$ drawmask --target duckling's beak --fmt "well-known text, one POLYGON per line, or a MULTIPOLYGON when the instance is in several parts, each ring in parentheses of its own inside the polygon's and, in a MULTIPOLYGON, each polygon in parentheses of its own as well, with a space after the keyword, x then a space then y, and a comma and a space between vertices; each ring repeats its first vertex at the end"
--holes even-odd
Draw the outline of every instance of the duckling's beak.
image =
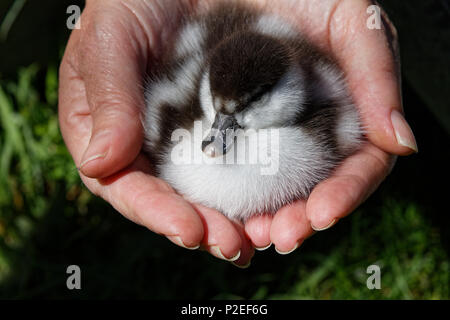
POLYGON ((231 147, 234 142, 235 135, 234 131, 240 127, 233 115, 226 115, 222 113, 217 112, 214 122, 210 131, 206 138, 202 142, 202 151, 210 157, 218 157, 227 153, 227 152, 231 147))

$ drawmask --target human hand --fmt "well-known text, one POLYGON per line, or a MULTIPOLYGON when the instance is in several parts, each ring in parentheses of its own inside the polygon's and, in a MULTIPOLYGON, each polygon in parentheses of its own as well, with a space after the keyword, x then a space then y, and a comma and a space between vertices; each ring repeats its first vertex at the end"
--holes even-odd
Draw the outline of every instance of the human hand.
POLYGON ((403 117, 400 83, 400 66, 396 30, 382 11, 382 29, 368 29, 366 22, 369 17, 366 9, 374 2, 367 0, 324 0, 319 2, 304 0, 292 1, 286 0, 276 1, 276 8, 273 1, 261 0, 248 0, 263 6, 268 5, 270 11, 277 11, 288 19, 309 37, 319 47, 333 54, 346 74, 349 87, 362 118, 366 131, 368 141, 361 150, 345 160, 337 169, 331 177, 323 181, 316 186, 307 200, 301 200, 282 208, 273 216, 254 217, 245 224, 245 231, 255 247, 264 248, 273 243, 278 252, 284 254, 292 252, 307 238, 316 231, 325 230, 350 213, 372 193, 390 172, 395 162, 395 155, 408 155, 418 150, 413 133, 403 117))
POLYGON ((61 130, 67 146, 79 170, 81 178, 90 191, 102 197, 127 218, 159 234, 165 235, 173 242, 184 247, 194 249, 200 245, 216 257, 234 261, 239 265, 246 265, 254 253, 251 243, 245 235, 243 225, 230 221, 217 211, 188 203, 165 182, 151 175, 151 165, 141 152, 143 131, 140 120, 140 112, 144 105, 143 90, 145 73, 155 64, 166 40, 170 38, 172 28, 183 14, 193 9, 192 1, 167 0, 163 1, 151 0, 88 0, 81 18, 81 30, 73 30, 60 67, 59 118, 61 130))
MULTIPOLYGON (((164 38, 170 36, 170 22, 176 22, 178 17, 192 8, 193 3, 165 1, 163 7, 155 1, 88 1, 82 17, 83 28, 72 33, 60 70, 60 120, 62 133, 75 162, 80 168, 80 176, 89 189, 109 202, 127 218, 169 238, 179 245, 194 248, 199 244, 217 257, 233 257, 240 251, 240 258, 235 262, 239 265, 246 265, 253 255, 253 248, 248 238, 258 247, 264 247, 273 241, 278 251, 287 252, 312 233, 311 224, 320 229, 330 217, 341 218, 359 204, 385 176, 394 162, 387 152, 404 155, 411 152, 407 147, 398 145, 388 113, 393 109, 401 110, 399 89, 395 73, 395 64, 384 39, 384 30, 362 30, 359 35, 357 28, 364 29, 367 5, 364 1, 356 2, 359 7, 355 12, 355 1, 344 1, 350 8, 332 1, 324 1, 318 5, 302 1, 297 2, 298 23, 320 47, 331 49, 335 53, 349 77, 350 86, 367 125, 370 144, 346 161, 331 178, 318 185, 307 202, 301 201, 281 209, 273 218, 268 216, 254 218, 246 224, 244 233, 243 226, 229 221, 215 210, 188 204, 163 181, 151 176, 150 165, 140 151, 142 143, 142 130, 139 118, 139 110, 144 104, 142 92, 143 75, 157 59, 164 38), (360 53, 357 49, 364 46, 375 51, 360 53), (375 32, 379 35, 363 36, 364 31, 375 32)), ((283 4, 279 12, 290 12, 283 4)), ((407 137, 409 127, 403 127, 407 137)))

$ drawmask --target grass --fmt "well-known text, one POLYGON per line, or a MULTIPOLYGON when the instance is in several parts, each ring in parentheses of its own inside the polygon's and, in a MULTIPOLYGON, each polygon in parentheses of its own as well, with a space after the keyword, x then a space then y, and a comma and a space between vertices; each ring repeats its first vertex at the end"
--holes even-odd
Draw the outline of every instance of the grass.
MULTIPOLYGON (((448 245, 444 236, 447 226, 437 222, 433 213, 437 208, 414 195, 427 187, 425 182, 417 192, 408 189, 414 179, 427 179, 419 173, 407 173, 410 180, 393 175, 374 196, 347 219, 342 220, 333 228, 309 239, 293 254, 286 256, 277 255, 272 248, 256 255, 250 268, 244 271, 199 251, 193 252, 176 247, 164 239, 124 219, 105 202, 91 195, 82 185, 59 132, 57 118, 57 77, 56 66, 43 70, 36 65, 18 70, 17 79, 0 81, 0 299, 45 298, 68 299, 72 298, 211 299, 449 299, 449 268, 448 245), (82 272, 82 291, 70 291, 65 288, 66 268, 72 264, 80 265, 82 272), (370 290, 366 287, 367 267, 373 264, 381 266, 381 290, 370 290)), ((421 169, 402 161, 398 167, 421 169)))
POLYGON ((24 6, 26 2, 26 0, 17 0, 15 1, 14 1, 3 20, 3 21, 0 25, 0 40, 4 41, 5 40, 6 40, 9 32, 14 22, 17 18, 24 6))
POLYGON ((46 214, 52 199, 55 195, 55 191, 63 185, 68 188, 79 188, 79 179, 71 163, 71 159, 64 145, 59 131, 56 113, 57 95, 57 73, 54 67, 49 68, 44 77, 45 84, 44 97, 40 96, 37 89, 31 86, 38 72, 38 67, 34 65, 19 71, 17 81, 3 83, 0 87, 0 229, 0 279, 4 278, 9 269, 6 258, 2 251, 20 247, 33 229, 46 214))

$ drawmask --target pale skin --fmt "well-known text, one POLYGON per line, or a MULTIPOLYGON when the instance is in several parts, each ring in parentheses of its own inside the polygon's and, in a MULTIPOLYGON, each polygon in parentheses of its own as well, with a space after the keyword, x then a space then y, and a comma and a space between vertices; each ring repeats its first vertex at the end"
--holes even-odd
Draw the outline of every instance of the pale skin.
MULTIPOLYGON (((166 237, 177 245, 193 249, 199 246, 219 258, 229 260, 240 256, 233 262, 239 266, 248 266, 256 248, 263 248, 273 244, 279 253, 289 253, 316 231, 325 229, 350 213, 374 191, 389 173, 394 164, 396 155, 409 155, 417 150, 414 136, 403 116, 398 69, 396 33, 386 16, 381 30, 366 28, 367 7, 373 3, 366 0, 275 1, 269 1, 269 9, 284 15, 309 36, 316 45, 334 54, 347 76, 349 86, 367 132, 368 141, 362 149, 342 163, 331 177, 317 185, 307 200, 301 200, 282 208, 274 215, 255 216, 244 224, 231 221, 215 210, 187 202, 165 182, 151 175, 151 165, 141 151, 143 136, 139 113, 144 104, 143 91, 143 77, 164 49, 163 43, 169 39, 171 26, 183 15, 206 1, 110 0, 88 0, 81 18, 81 29, 72 31, 60 69, 59 117, 62 134, 84 183, 91 192, 103 198, 128 219, 166 237)), ((265 0, 241 0, 261 4, 265 0)))

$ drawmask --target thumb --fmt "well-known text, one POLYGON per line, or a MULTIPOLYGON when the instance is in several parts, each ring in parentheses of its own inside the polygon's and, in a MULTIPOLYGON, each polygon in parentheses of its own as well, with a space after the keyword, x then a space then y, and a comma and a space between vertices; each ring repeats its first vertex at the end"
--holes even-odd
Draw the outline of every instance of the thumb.
POLYGON ((335 22, 349 21, 348 30, 352 30, 352 32, 331 33, 331 43, 342 65, 348 76, 349 85, 353 92, 355 101, 359 108, 366 131, 367 136, 370 141, 381 149, 389 153, 399 155, 407 155, 418 151, 416 141, 412 130, 404 117, 401 95, 400 60, 396 29, 389 20, 384 11, 380 7, 381 23, 380 28, 371 29, 366 27, 367 11, 370 1, 363 1, 355 3, 351 1, 340 2, 340 6, 335 13, 335 22), (348 19, 349 11, 353 14, 354 19, 348 19))
POLYGON ((110 175, 124 168, 134 160, 140 151, 143 139, 143 131, 140 119, 140 110, 144 106, 143 87, 143 73, 146 67, 146 58, 145 45, 139 43, 140 36, 130 37, 134 30, 126 30, 126 26, 115 21, 104 21, 93 26, 94 30, 87 26, 80 45, 79 58, 80 74, 85 84, 86 96, 92 119, 92 127, 90 140, 78 166, 80 171, 85 175, 92 178, 102 178, 110 175))
POLYGON ((131 163, 136 157, 141 149, 142 141, 142 129, 138 112, 135 112, 133 104, 117 103, 118 104, 105 102, 105 104, 100 105, 92 115, 93 126, 90 140, 87 148, 83 155, 78 169, 85 175, 92 178, 104 178, 122 169, 131 163))

